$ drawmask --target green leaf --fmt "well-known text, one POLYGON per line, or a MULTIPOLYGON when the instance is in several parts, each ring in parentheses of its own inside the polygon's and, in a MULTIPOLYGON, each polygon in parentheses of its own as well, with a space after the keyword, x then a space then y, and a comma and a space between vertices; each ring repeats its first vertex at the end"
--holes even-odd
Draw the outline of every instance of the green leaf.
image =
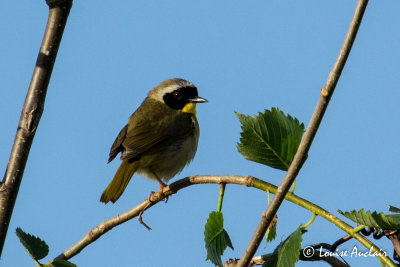
POLYGON ((278 220, 278 218, 276 214, 275 215, 272 221, 268 227, 266 233, 266 243, 267 243, 275 239, 276 237, 276 228, 278 220))
POLYGON ((37 237, 30 234, 26 233, 20 228, 18 227, 16 230, 16 234, 22 244, 28 252, 33 259, 37 261, 42 259, 47 256, 49 252, 49 248, 45 241, 44 241, 37 237))
POLYGON ((228 245, 233 250, 233 246, 230 239, 228 234, 223 227, 223 213, 214 211, 209 214, 209 216, 205 225, 204 238, 205 242, 205 246, 207 250, 207 256, 206 260, 210 260, 214 265, 223 267, 221 256, 225 250, 228 245))
POLYGON ((63 260, 55 260, 50 263, 51 265, 49 266, 54 267, 76 267, 78 266, 69 261, 63 260))
POLYGON ((364 211, 364 209, 358 211, 354 210, 344 212, 338 209, 338 212, 357 223, 363 225, 370 226, 375 228, 386 229, 400 229, 400 214, 390 214, 386 215, 382 212, 378 214, 376 211, 372 212, 368 211, 364 211))
POLYGON ((303 123, 300 124, 297 118, 294 118, 286 114, 277 108, 272 108, 271 111, 267 110, 252 117, 235 112, 242 125, 242 129, 240 141, 237 146, 238 151, 247 159, 253 161, 275 168, 286 171, 291 163, 299 145, 305 128, 303 123))
POLYGON ((266 241, 267 243, 270 242, 276 238, 276 227, 277 226, 273 227, 267 230, 266 233, 266 241))
POLYGON ((294 264, 298 261, 301 248, 302 235, 305 231, 301 226, 295 230, 286 240, 280 243, 276 248, 270 258, 264 263, 262 267, 291 267, 296 265, 294 264))
POLYGON ((400 213, 400 209, 396 207, 389 205, 388 204, 389 208, 389 211, 392 212, 396 213, 400 213))

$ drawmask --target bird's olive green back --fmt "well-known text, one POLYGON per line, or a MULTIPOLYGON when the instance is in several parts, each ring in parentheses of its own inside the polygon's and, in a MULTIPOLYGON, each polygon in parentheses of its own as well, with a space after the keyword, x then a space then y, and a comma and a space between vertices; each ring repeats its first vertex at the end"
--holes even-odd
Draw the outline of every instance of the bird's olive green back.
POLYGON ((127 125, 123 128, 113 144, 110 153, 110 162, 120 152, 122 152, 121 159, 131 159, 140 158, 141 155, 152 150, 154 146, 158 145, 167 146, 173 143, 178 139, 186 137, 193 134, 195 125, 193 121, 194 114, 186 113, 179 110, 175 110, 160 102, 150 98, 146 98, 139 108, 131 116, 127 125))

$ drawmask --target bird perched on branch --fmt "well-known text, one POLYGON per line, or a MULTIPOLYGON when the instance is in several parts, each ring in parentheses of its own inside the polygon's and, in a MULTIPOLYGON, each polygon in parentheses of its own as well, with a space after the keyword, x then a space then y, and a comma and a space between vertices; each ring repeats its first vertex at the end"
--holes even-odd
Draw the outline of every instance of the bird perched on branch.
POLYGON ((197 88, 191 82, 178 78, 173 78, 163 82, 151 90, 146 98, 136 111, 131 115, 127 124, 119 133, 110 150, 108 162, 110 162, 121 152, 120 158, 122 162, 114 177, 101 196, 100 201, 106 203, 110 201, 114 203, 121 196, 134 173, 139 174, 153 180, 157 180, 160 184, 160 190, 165 187, 167 182, 184 168, 194 158, 197 148, 199 136, 199 127, 196 115, 196 103, 208 102, 203 98, 198 96, 197 88))

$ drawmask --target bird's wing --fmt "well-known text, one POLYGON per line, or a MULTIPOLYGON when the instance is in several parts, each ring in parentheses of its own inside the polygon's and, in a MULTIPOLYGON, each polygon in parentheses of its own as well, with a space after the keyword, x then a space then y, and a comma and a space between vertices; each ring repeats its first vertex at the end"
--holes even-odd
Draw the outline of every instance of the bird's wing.
POLYGON ((108 162, 110 162, 116 157, 118 153, 123 151, 124 149, 122 145, 123 142, 125 138, 128 126, 129 125, 125 125, 125 126, 120 132, 114 142, 110 150, 108 162))
POLYGON ((191 114, 172 109, 164 104, 156 103, 151 104, 151 100, 146 100, 131 117, 128 124, 125 137, 122 143, 124 150, 122 151, 121 160, 139 158, 144 153, 152 149, 157 149, 157 145, 168 146, 178 139, 182 139, 193 133, 194 126, 191 114))

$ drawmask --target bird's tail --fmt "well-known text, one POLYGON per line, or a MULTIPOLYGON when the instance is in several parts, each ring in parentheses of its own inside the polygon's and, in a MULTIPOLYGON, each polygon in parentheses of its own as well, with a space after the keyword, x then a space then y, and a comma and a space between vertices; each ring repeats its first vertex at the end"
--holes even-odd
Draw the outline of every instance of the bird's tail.
POLYGON ((114 177, 103 193, 100 199, 101 202, 107 203, 110 201, 114 203, 117 201, 124 191, 131 178, 136 171, 138 167, 139 161, 131 162, 131 163, 127 160, 123 160, 114 177))

